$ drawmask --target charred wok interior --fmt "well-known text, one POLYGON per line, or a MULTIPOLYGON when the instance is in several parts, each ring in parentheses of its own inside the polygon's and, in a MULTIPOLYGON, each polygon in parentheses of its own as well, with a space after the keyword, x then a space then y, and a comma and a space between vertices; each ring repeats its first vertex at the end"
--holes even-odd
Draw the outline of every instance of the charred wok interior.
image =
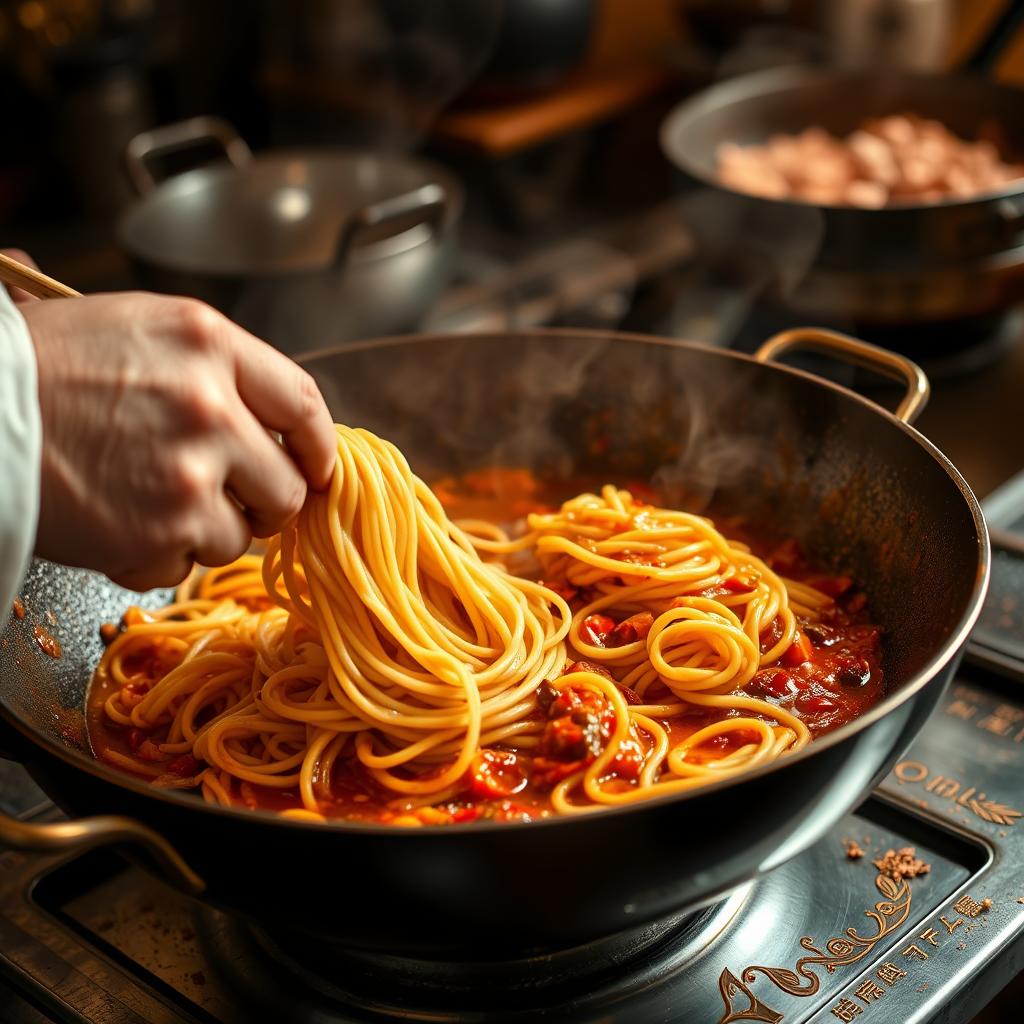
MULTIPOLYGON (((885 629, 883 664, 890 693, 879 709, 770 770, 643 806, 521 826, 470 825, 461 830, 392 830, 352 825, 315 826, 205 807, 186 794, 158 794, 96 765, 85 748, 82 709, 86 684, 101 651, 99 624, 117 619, 133 597, 87 574, 37 563, 23 592, 27 608, 54 608, 65 654, 57 661, 41 653, 25 623, 12 620, 6 638, 18 657, 4 660, 0 694, 19 747, 36 776, 72 814, 121 813, 147 823, 164 835, 201 878, 209 901, 257 916, 264 925, 325 935, 344 945, 438 958, 481 956, 472 936, 498 918, 504 924, 487 956, 568 946, 706 903, 755 874, 782 863, 814 841, 888 769, 938 700, 983 592, 988 559, 978 505, 953 469, 921 438, 861 399, 802 375, 731 354, 650 339, 563 332, 464 338, 434 337, 358 345, 314 358, 308 363, 334 410, 394 440, 428 480, 495 462, 527 466, 554 481, 582 473, 650 480, 691 507, 714 503, 800 540, 818 565, 852 571, 870 595, 873 618, 885 629), (288 871, 269 889, 259 882, 267 863, 331 864, 331 871, 359 871, 359 887, 326 885, 319 871, 288 871), (644 863, 643 873, 608 872, 608 861, 644 863), (543 864, 548 883, 540 891, 524 864, 543 864), (238 848, 260 852, 242 860, 231 854, 238 848), (598 453, 592 443, 598 434, 609 439, 598 453), (701 844, 689 841, 700 821, 701 844)), ((151 593, 142 603, 160 604, 168 595, 151 593)))

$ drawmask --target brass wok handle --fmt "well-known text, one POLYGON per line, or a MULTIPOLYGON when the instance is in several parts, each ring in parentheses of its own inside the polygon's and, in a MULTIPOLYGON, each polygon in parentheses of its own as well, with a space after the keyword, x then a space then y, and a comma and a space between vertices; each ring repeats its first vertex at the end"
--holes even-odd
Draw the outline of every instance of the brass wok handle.
POLYGON ((207 141, 217 143, 230 163, 237 167, 244 167, 252 157, 250 148, 230 123, 218 117, 201 116, 139 133, 127 143, 124 157, 128 175, 139 194, 144 195, 154 190, 159 182, 148 164, 154 157, 187 150, 207 141))
POLYGON ((166 839, 148 827, 127 817, 117 816, 98 816, 75 821, 43 824, 25 822, 0 814, 0 845, 22 851, 82 853, 95 848, 123 842, 135 843, 143 847, 156 863, 168 881, 192 895, 199 895, 205 890, 205 883, 187 864, 166 839))
POLYGON ((930 384, 923 370, 913 361, 899 354, 840 333, 820 328, 793 328, 779 333, 760 346, 754 354, 756 360, 763 363, 778 361, 784 354, 798 350, 811 350, 831 356, 839 361, 862 367, 905 384, 907 391, 893 414, 903 422, 912 425, 927 403, 930 393, 930 384))

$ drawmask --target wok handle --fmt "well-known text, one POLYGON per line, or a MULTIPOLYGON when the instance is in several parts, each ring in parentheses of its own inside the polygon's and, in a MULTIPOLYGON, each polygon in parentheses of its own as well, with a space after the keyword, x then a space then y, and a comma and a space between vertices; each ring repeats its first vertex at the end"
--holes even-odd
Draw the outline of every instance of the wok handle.
POLYGON ((839 361, 862 367, 905 384, 907 391, 893 414, 904 423, 912 424, 927 404, 930 393, 930 384, 923 370, 913 361, 899 354, 840 333, 824 329, 807 327, 791 329, 778 333, 762 344, 753 355, 756 360, 763 363, 778 361, 784 354, 797 350, 811 350, 831 356, 839 361))
POLYGON ((130 140, 125 151, 125 163, 129 177, 140 196, 153 191, 160 183, 148 164, 153 158, 187 150, 212 141, 221 147, 226 158, 237 168, 247 164, 252 156, 250 148, 230 123, 220 118, 208 116, 201 116, 139 133, 130 140))
POLYGON ((335 269, 341 270, 348 264, 356 238, 365 229, 381 225, 402 217, 419 214, 421 221, 428 224, 435 233, 439 232, 443 221, 447 204, 447 197, 443 187, 434 183, 429 183, 399 195, 362 207, 347 218, 340 232, 333 263, 335 269))
POLYGON ((99 816, 59 823, 30 823, 0 814, 0 846, 31 852, 53 852, 82 853, 95 848, 126 842, 141 845, 153 859, 168 881, 192 895, 198 895, 204 891, 205 883, 188 865, 166 839, 148 827, 127 817, 117 816, 99 816))

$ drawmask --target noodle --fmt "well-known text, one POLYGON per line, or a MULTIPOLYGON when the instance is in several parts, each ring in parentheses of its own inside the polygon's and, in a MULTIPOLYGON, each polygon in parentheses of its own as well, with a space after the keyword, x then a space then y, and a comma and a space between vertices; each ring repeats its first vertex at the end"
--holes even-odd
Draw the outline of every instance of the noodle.
POLYGON ((782 579, 744 545, 725 538, 708 518, 651 506, 612 486, 568 500, 557 512, 530 514, 520 537, 482 519, 454 522, 394 446, 363 430, 337 426, 338 464, 328 492, 310 494, 298 517, 258 555, 247 555, 230 566, 189 576, 171 605, 151 614, 129 609, 123 630, 106 651, 96 677, 107 686, 104 720, 131 737, 133 753, 103 752, 112 762, 167 786, 198 786, 208 802, 258 806, 269 791, 293 796, 281 813, 302 820, 325 820, 336 784, 354 780, 391 802, 394 822, 415 825, 446 819, 435 807, 466 799, 467 783, 483 755, 492 780, 519 758, 547 779, 554 812, 575 813, 703 785, 771 762, 807 745, 811 733, 798 714, 744 691, 759 671, 774 664, 799 640, 797 619, 814 621, 833 600, 812 586, 782 579), (589 755, 553 762, 549 723, 564 704, 592 723, 589 755), (516 559, 532 559, 551 587, 511 572, 516 559), (593 623, 613 612, 616 642, 594 634, 593 623), (702 723, 683 736, 672 730, 695 715, 702 723))

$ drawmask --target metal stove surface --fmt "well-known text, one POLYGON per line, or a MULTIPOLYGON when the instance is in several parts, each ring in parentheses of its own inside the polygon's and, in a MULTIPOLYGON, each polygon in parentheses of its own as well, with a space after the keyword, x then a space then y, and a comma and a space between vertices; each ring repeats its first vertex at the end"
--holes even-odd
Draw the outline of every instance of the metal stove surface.
MULTIPOLYGON (((821 843, 694 920, 670 922, 638 939, 625 959, 615 947, 571 952, 566 970, 557 957, 460 970, 398 961, 382 964, 341 953, 289 954, 287 947, 180 896, 108 851, 65 860, 11 853, 0 854, 0 1021, 11 1024, 70 1021, 92 1024, 290 1022, 519 1022, 536 1020, 610 1024, 842 1021, 965 1022, 1024 967, 1024 692, 1006 675, 992 671, 992 636, 1004 657, 1023 632, 1022 556, 1012 545, 997 558, 986 629, 935 718, 879 789, 821 843), (891 881, 872 864, 888 849, 913 846, 931 869, 913 880, 891 881), (845 848, 852 838, 867 855, 850 860, 845 848)), ((1020 528, 1024 484, 992 505, 996 526, 1020 528)), ((33 814, 57 817, 51 805, 33 814)))

